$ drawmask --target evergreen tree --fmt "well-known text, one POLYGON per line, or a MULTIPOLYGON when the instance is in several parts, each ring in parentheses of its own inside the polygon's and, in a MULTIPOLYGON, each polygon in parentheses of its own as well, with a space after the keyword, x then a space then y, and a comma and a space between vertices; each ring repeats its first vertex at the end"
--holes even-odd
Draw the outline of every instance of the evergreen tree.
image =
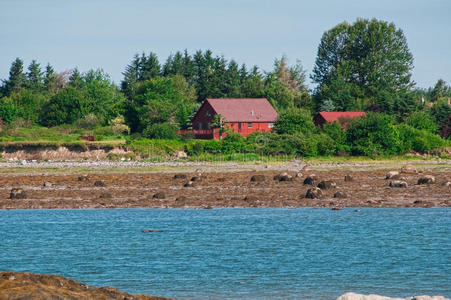
POLYGON ((38 92, 42 90, 44 86, 44 78, 42 73, 40 64, 37 63, 36 60, 32 60, 30 65, 28 67, 28 71, 26 75, 27 77, 27 88, 28 88, 34 91, 38 92))
POLYGON ((53 93, 57 92, 57 76, 53 68, 50 64, 47 64, 45 71, 43 80, 44 88, 47 91, 53 93))
POLYGON ((4 93, 9 96, 12 92, 16 92, 18 91, 25 86, 26 81, 25 79, 25 75, 23 72, 23 62, 20 58, 16 58, 14 62, 12 64, 9 73, 9 78, 4 84, 4 93))
POLYGON ((75 88, 81 88, 83 84, 83 81, 80 73, 78 69, 79 68, 75 68, 71 73, 70 77, 69 78, 69 85, 75 88))
POLYGON ((147 56, 143 53, 142 52, 140 64, 139 75, 138 80, 141 81, 145 81, 156 77, 161 75, 161 67, 156 54, 152 52, 150 52, 149 56, 147 56))

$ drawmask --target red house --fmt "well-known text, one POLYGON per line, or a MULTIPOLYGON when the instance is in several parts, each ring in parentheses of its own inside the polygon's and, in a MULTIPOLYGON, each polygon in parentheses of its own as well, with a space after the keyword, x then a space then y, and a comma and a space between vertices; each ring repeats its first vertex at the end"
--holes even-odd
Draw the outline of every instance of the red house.
POLYGON ((192 119, 193 130, 195 138, 204 139, 222 139, 226 134, 220 135, 219 128, 211 128, 211 122, 216 115, 220 115, 224 123, 224 127, 228 127, 228 129, 239 133, 244 137, 255 131, 263 132, 272 131, 274 124, 278 117, 277 113, 266 98, 223 98, 219 99, 206 99, 192 119))
POLYGON ((314 116, 313 120, 316 126, 321 126, 321 127, 327 122, 332 122, 336 121, 338 122, 345 128, 347 123, 345 119, 349 119, 361 117, 366 115, 365 112, 319 112, 314 116))

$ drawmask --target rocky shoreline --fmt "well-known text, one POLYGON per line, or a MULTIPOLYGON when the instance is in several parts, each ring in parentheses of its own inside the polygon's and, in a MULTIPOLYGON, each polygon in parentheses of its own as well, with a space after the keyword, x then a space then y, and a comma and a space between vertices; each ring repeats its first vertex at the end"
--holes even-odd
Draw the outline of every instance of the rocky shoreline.
POLYGON ((395 169, 390 166, 351 168, 316 166, 310 167, 296 163, 273 166, 237 165, 230 164, 225 168, 208 165, 187 165, 167 171, 117 172, 105 172, 95 169, 86 174, 71 172, 67 174, 52 173, 48 174, 18 173, 0 175, 0 209, 82 208, 214 208, 237 207, 328 207, 338 210, 343 207, 420 207, 451 206, 451 170, 447 167, 430 168, 422 165, 408 165, 395 169))

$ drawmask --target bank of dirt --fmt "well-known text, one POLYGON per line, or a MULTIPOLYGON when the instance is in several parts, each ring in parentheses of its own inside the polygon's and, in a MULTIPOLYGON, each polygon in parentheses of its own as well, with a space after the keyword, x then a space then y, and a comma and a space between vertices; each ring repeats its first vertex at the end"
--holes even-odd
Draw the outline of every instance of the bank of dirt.
POLYGON ((283 170, 269 170, 261 169, 250 171, 223 171, 207 172, 200 170, 175 173, 171 172, 155 173, 122 173, 110 174, 99 171, 85 175, 77 174, 36 174, 32 175, 18 174, 8 174, 0 175, 0 209, 76 208, 206 208, 231 207, 426 207, 451 205, 451 186, 445 184, 451 180, 451 171, 447 168, 425 169, 413 174, 401 174, 408 186, 404 188, 389 187, 390 180, 385 179, 388 169, 366 170, 324 169, 296 172, 289 169, 287 173, 293 177, 293 181, 284 181, 274 180, 274 176, 281 174, 283 170), (307 191, 313 185, 304 185, 305 178, 314 173, 317 177, 316 184, 323 180, 333 180, 337 187, 322 190, 323 194, 320 199, 310 199, 305 197, 307 191), (417 184, 419 178, 426 175, 434 175, 437 181, 432 184, 417 184), (23 198, 9 199, 12 188, 21 188, 25 193, 23 198), (252 175, 264 175, 260 181, 251 181, 252 175), (334 198, 336 192, 342 192, 345 198, 334 198), (351 176, 353 181, 344 181, 345 175, 351 176), (191 187, 185 185, 193 179, 191 187))

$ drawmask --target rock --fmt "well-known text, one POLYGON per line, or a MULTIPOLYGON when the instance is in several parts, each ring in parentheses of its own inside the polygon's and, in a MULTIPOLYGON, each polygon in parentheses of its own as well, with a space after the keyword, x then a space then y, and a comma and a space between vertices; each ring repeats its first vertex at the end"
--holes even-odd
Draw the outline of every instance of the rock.
POLYGON ((273 179, 277 181, 293 181, 293 177, 287 173, 285 172, 274 176, 273 179))
POLYGON ((341 208, 339 207, 334 207, 330 209, 336 211, 341 210, 341 208))
POLYGON ((48 182, 46 182, 42 185, 45 187, 51 187, 52 185, 52 183, 48 182))
POLYGON ((418 172, 417 171, 417 170, 415 166, 411 165, 406 165, 401 168, 401 173, 413 174, 418 172))
POLYGON ((175 174, 173 178, 176 179, 185 179, 188 177, 184 174, 175 174))
POLYGON ((436 182, 435 177, 431 175, 426 175, 422 177, 418 179, 417 185, 418 184, 432 184, 436 182))
POLYGON ((297 172, 299 173, 296 173, 296 177, 299 178, 303 177, 303 174, 301 172, 297 172))
POLYGON ((165 199, 166 197, 165 193, 160 191, 161 192, 156 192, 158 193, 154 194, 152 198, 157 199, 165 199))
POLYGON ((451 182, 449 181, 445 182, 441 185, 443 186, 446 186, 447 187, 451 186, 451 182))
POLYGON ((184 187, 194 187, 195 185, 196 184, 192 181, 188 181, 188 182, 184 184, 184 187))
POLYGON ((347 195, 344 193, 340 191, 339 191, 334 194, 334 198, 347 198, 347 195))
POLYGON ((163 300, 164 298, 141 295, 134 295, 126 293, 111 287, 102 287, 100 288, 84 284, 71 279, 56 275, 10 272, 0 272, 0 299, 94 299, 111 300, 124 299, 147 300, 163 300), (13 278, 16 280, 9 280, 13 278))
POLYGON ((360 209, 355 209, 354 212, 360 212, 360 209))
POLYGON ((159 233, 164 231, 162 230, 157 230, 147 229, 143 229, 142 232, 145 233, 159 233))
POLYGON ((344 178, 345 183, 346 182, 350 182, 354 181, 354 178, 350 175, 345 175, 344 178))
POLYGON ((430 296, 424 295, 411 297, 403 298, 392 298, 378 295, 374 294, 365 295, 363 294, 350 293, 346 293, 337 298, 336 300, 450 300, 442 296, 430 296))
POLYGON ((399 181, 398 180, 394 181, 391 181, 389 184, 390 187, 403 188, 407 188, 408 186, 407 182, 403 181, 399 181))
POLYGON ((89 180, 88 175, 82 175, 78 177, 78 181, 83 182, 87 181, 89 180))
POLYGON ((176 198, 175 201, 180 202, 186 202, 184 201, 188 200, 188 198, 184 196, 180 196, 176 198))
POLYGON ((303 184, 306 185, 315 185, 315 183, 317 179, 316 175, 314 174, 310 174, 312 175, 307 176, 304 180, 303 184))
POLYGON ((105 187, 106 185, 103 181, 99 180, 98 180, 94 182, 94 186, 99 187, 105 187))
POLYGON ((175 153, 174 153, 176 158, 187 158, 188 156, 186 152, 182 150, 178 150, 180 151, 175 151, 175 153))
POLYGON ((190 181, 194 182, 196 181, 200 182, 198 181, 202 181, 202 176, 195 176, 193 177, 192 177, 190 181))
POLYGON ((265 181, 265 175, 259 174, 255 174, 257 175, 253 175, 250 180, 252 182, 261 182, 265 181))
POLYGON ((258 198, 256 196, 252 195, 246 195, 243 199, 244 201, 253 202, 258 200, 258 198))
POLYGON ((320 188, 314 187, 309 189, 308 189, 305 196, 306 198, 315 199, 321 198, 323 194, 320 188))
POLYGON ((112 198, 112 195, 110 193, 106 192, 102 193, 99 195, 99 198, 108 199, 112 198))
POLYGON ((23 199, 27 198, 27 195, 25 191, 21 188, 12 188, 10 192, 10 199, 23 199))
POLYGON ((336 183, 334 181, 328 180, 326 181, 322 181, 319 183, 318 183, 317 187, 323 190, 329 189, 332 188, 336 188, 336 183))
POLYGON ((399 173, 398 171, 389 171, 388 173, 387 171, 386 178, 387 179, 399 179, 400 174, 399 173))

